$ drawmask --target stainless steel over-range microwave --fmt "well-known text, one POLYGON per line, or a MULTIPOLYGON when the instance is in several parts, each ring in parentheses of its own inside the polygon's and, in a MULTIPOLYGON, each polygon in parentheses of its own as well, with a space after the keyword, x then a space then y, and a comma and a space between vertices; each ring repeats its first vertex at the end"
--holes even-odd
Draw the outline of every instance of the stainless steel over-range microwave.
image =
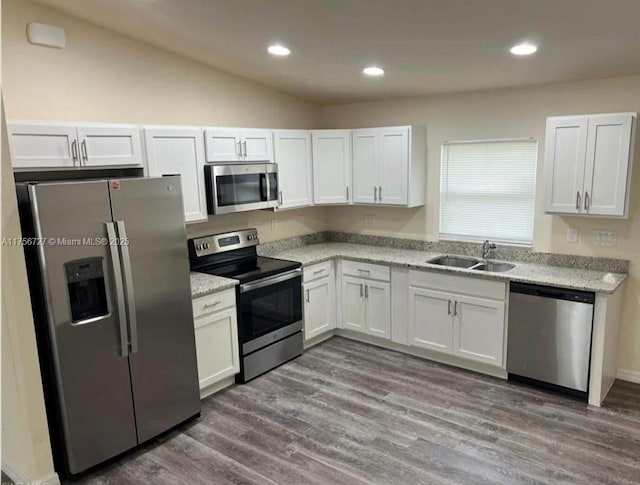
POLYGON ((278 176, 277 163, 249 163, 247 164, 217 164, 205 165, 205 178, 208 214, 225 214, 251 210, 275 208, 278 204, 278 176))

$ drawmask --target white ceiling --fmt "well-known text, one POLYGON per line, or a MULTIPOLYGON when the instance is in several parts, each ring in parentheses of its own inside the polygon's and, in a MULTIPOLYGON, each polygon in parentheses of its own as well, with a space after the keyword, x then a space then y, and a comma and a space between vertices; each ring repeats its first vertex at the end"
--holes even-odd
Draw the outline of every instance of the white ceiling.
POLYGON ((307 99, 326 104, 404 96, 626 75, 640 73, 640 0, 108 0, 36 0, 116 31, 307 99), (516 58, 507 51, 510 46, 522 40, 534 41, 540 45, 538 53, 528 58, 516 58), (266 54, 266 47, 277 40, 291 48, 292 54, 286 58, 275 58, 266 54), (386 77, 374 79, 362 77, 361 70, 366 64, 378 64, 386 69, 386 77))

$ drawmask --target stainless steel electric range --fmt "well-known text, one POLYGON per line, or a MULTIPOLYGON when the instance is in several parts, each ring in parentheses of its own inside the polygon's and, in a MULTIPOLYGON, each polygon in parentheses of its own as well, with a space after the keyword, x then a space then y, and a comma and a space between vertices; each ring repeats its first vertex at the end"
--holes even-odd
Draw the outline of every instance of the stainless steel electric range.
POLYGON ((283 363, 300 355, 303 351, 302 290, 302 263, 258 256, 256 249, 259 242, 256 228, 195 238, 188 241, 191 270, 240 280, 236 292, 241 371, 236 377, 237 382, 244 383, 283 363))

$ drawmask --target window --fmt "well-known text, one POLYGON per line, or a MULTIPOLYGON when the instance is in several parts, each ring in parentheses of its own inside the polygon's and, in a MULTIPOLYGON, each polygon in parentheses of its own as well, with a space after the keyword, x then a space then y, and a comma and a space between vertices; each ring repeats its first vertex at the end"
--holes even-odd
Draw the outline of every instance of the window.
POLYGON ((454 142, 443 145, 441 165, 440 222, 440 239, 478 242, 488 239, 499 242, 515 244, 531 245, 533 237, 537 151, 537 141, 528 139, 518 140, 492 140, 472 142, 454 142))

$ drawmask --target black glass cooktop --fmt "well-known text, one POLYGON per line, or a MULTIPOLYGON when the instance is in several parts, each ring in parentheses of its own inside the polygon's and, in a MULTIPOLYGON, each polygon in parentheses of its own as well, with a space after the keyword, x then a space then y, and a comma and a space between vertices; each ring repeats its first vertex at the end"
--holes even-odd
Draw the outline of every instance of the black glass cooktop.
POLYGON ((263 278, 288 271, 303 266, 298 262, 258 256, 254 258, 248 258, 211 266, 207 267, 200 267, 192 270, 204 273, 236 279, 243 283, 263 278))

